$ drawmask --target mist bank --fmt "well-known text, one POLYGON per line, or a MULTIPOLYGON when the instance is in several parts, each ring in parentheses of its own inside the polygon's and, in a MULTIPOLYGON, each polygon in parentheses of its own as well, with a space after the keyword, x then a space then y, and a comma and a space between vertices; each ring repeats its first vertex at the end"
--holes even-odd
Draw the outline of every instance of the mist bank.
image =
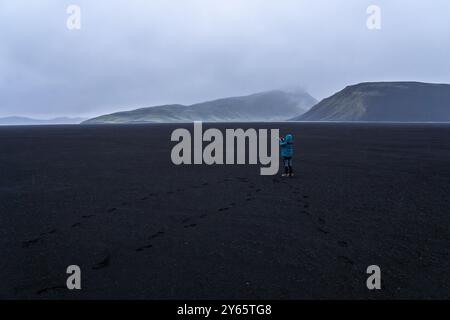
POLYGON ((79 124, 87 119, 84 118, 79 118, 61 117, 49 119, 37 119, 25 117, 15 116, 7 117, 0 118, 0 125, 35 125, 68 124, 79 124))

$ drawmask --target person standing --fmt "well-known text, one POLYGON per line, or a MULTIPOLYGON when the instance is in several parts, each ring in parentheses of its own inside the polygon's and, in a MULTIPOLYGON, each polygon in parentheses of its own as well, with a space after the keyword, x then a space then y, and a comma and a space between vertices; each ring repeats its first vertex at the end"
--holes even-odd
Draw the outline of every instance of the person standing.
POLYGON ((284 173, 281 175, 284 177, 291 177, 293 176, 292 159, 294 154, 293 141, 293 136, 292 134, 288 134, 284 137, 280 137, 280 142, 281 156, 283 161, 284 167, 284 173))

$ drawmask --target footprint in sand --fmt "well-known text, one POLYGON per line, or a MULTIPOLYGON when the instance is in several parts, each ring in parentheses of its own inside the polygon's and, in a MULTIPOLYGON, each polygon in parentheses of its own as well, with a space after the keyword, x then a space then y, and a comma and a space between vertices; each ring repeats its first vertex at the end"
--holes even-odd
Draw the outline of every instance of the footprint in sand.
POLYGON ((181 224, 184 224, 192 220, 190 219, 192 218, 184 218, 181 222, 181 224))
POLYGON ((22 245, 23 248, 27 248, 30 247, 30 246, 38 243, 41 242, 42 239, 40 238, 37 238, 29 240, 23 242, 22 245))
POLYGON ((40 236, 44 236, 54 234, 57 232, 57 229, 52 229, 46 232, 41 233, 40 236))
POLYGON ((146 249, 148 249, 154 247, 150 244, 143 246, 136 249, 137 252, 141 252, 145 250, 146 249))
POLYGON ((55 286, 53 287, 48 287, 41 289, 37 291, 36 290, 36 294, 40 295, 41 294, 48 293, 46 292, 62 289, 60 290, 67 289, 67 287, 63 286, 55 286))
POLYGON ((338 241, 338 245, 342 247, 347 248, 348 247, 348 243, 345 241, 338 241))
POLYGON ((165 234, 165 232, 163 231, 158 231, 158 232, 150 236, 149 239, 154 239, 159 237, 165 234))
POLYGON ((94 270, 98 270, 106 267, 110 265, 110 256, 108 253, 104 259, 97 263, 91 268, 94 270))
POLYGON ((48 236, 52 235, 58 232, 59 231, 55 228, 53 228, 45 232, 40 233, 40 237, 34 239, 28 240, 22 242, 22 246, 23 248, 27 248, 44 240, 45 237, 48 236))
MULTIPOLYGON (((149 236, 149 240, 153 240, 165 234, 165 231, 159 231, 153 234, 154 235, 149 236)), ((144 249, 149 249, 153 247, 153 245, 152 244, 148 244, 143 246, 142 246, 136 249, 137 252, 140 252, 146 250, 144 249)))
POLYGON ((329 234, 330 232, 321 228, 317 228, 318 231, 324 234, 329 234))
POLYGON ((354 263, 354 261, 349 258, 345 256, 338 256, 338 259, 343 262, 347 264, 353 265, 354 263))

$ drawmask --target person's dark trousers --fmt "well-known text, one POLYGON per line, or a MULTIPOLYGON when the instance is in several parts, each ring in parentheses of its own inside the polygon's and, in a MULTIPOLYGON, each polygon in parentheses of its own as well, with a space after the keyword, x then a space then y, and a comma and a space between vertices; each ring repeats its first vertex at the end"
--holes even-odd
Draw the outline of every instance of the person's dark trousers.
POLYGON ((283 161, 285 170, 285 174, 288 175, 288 174, 291 175, 293 174, 292 162, 292 158, 290 157, 283 157, 283 161))

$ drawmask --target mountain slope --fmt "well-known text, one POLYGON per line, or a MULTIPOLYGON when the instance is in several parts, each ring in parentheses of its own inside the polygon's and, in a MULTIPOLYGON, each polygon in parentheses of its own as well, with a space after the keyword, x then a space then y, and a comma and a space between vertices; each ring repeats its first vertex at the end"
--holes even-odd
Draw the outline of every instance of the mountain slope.
POLYGON ((200 103, 188 106, 180 105, 168 105, 143 108, 130 111, 120 112, 101 116, 82 122, 86 124, 119 123, 171 122, 188 122, 197 121, 220 122, 245 121, 280 121, 288 119, 296 115, 303 113, 316 103, 318 102, 307 93, 299 90, 291 92, 277 90, 254 94, 247 96, 226 98, 217 100, 200 103))
POLYGON ((444 84, 432 84, 413 82, 378 82, 376 83, 363 83, 348 87, 332 96, 323 100, 305 113, 292 119, 295 121, 392 121, 405 122, 450 121, 450 85, 444 84))

